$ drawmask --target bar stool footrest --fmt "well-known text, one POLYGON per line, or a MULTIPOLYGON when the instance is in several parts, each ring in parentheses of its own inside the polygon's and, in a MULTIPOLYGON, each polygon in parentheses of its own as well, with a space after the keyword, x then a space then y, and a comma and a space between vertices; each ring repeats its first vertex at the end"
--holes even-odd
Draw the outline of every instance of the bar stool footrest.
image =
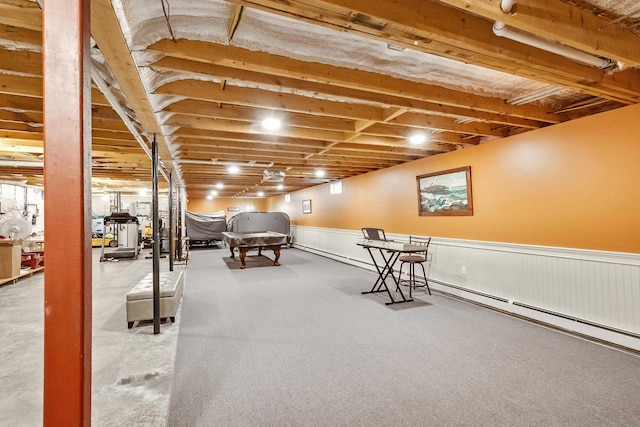
POLYGON ((408 287, 411 286, 415 288, 419 287, 423 287, 427 286, 427 283, 422 279, 413 280, 407 279, 400 279, 398 283, 402 286, 408 287), (413 282, 415 283, 410 283, 413 282))

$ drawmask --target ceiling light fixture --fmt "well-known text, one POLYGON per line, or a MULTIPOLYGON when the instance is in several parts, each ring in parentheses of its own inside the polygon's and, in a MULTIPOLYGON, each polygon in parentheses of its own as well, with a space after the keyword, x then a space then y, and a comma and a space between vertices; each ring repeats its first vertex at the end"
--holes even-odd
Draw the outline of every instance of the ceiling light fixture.
POLYGON ((224 188, 224 184, 222 182, 218 182, 216 185, 217 190, 218 189, 222 189, 224 188))
POLYGON ((320 178, 325 176, 325 171, 321 169, 317 169, 315 172, 315 176, 320 178))
POLYGON ((280 119, 276 117, 268 117, 262 120, 262 127, 266 130, 271 131, 275 131, 280 130, 282 124, 280 119))
POLYGON ((211 195, 207 195, 206 198, 208 200, 212 200, 213 198, 213 196, 211 195))
POLYGON ((264 197, 265 193, 262 191, 260 191, 257 193, 258 197, 264 197))
POLYGON ((411 134, 408 138, 408 140, 411 145, 420 145, 426 142, 427 138, 426 134, 421 132, 411 134))
POLYGON ((239 173, 240 169, 238 166, 233 165, 228 167, 228 172, 232 174, 236 174, 239 173))
POLYGON ((214 190, 213 189, 210 193, 210 196, 217 196, 218 194, 218 192, 214 190))

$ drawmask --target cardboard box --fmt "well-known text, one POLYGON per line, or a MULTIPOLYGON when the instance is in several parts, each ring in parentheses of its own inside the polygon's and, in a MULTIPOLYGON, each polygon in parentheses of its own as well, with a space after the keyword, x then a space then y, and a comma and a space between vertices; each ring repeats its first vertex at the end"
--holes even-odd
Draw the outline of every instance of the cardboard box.
POLYGON ((10 278, 19 276, 20 272, 22 242, 19 240, 6 240, 0 239, 0 279, 10 278))

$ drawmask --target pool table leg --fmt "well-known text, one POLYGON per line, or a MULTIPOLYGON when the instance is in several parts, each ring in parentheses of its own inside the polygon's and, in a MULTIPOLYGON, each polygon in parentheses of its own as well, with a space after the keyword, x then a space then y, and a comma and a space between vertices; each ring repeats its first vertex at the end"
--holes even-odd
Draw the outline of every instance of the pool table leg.
POLYGON ((245 259, 246 255, 247 249, 239 248, 240 255, 239 256, 241 263, 241 269, 245 269, 246 267, 245 259))
POLYGON ((278 247, 274 247, 273 250, 275 256, 274 263, 275 266, 279 266, 280 264, 278 261, 280 257, 280 248, 278 247))

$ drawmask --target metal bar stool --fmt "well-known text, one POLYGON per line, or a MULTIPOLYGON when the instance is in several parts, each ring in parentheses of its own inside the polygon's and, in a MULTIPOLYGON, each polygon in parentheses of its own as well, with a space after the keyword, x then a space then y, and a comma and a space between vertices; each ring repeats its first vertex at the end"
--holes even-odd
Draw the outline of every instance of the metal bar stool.
POLYGON ((428 248, 430 243, 431 237, 423 237, 409 236, 409 243, 418 246, 424 246, 424 251, 410 253, 399 257, 400 264, 399 277, 402 277, 402 272, 405 264, 408 264, 409 268, 409 279, 401 279, 399 283, 409 287, 409 298, 412 298, 412 289, 419 287, 426 287, 429 295, 431 295, 426 276, 426 271, 424 265, 427 259, 428 248), (422 269, 422 277, 416 277, 416 265, 419 265, 422 269))

